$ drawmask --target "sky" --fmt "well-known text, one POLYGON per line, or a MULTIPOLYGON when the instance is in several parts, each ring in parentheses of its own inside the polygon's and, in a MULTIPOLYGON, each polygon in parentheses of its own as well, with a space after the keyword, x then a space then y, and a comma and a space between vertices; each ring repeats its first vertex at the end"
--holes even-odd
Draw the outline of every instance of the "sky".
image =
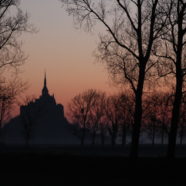
POLYGON ((94 88, 108 92, 109 94, 115 91, 117 91, 108 78, 108 74, 103 64, 97 62, 94 53, 96 49, 98 41, 98 33, 102 31, 98 29, 93 32, 89 33, 77 28, 74 24, 72 16, 69 16, 62 4, 59 0, 22 0, 21 3, 22 10, 28 13, 30 20, 37 30, 37 33, 32 34, 28 33, 22 35, 21 38, 23 45, 23 49, 28 58, 25 65, 23 66, 21 75, 24 80, 28 82, 29 87, 25 94, 30 95, 34 95, 37 97, 41 94, 41 90, 43 85, 44 73, 46 69, 48 87, 50 94, 54 94, 58 103, 62 103, 66 110, 68 104, 72 98, 74 96, 81 92, 90 88, 94 88))

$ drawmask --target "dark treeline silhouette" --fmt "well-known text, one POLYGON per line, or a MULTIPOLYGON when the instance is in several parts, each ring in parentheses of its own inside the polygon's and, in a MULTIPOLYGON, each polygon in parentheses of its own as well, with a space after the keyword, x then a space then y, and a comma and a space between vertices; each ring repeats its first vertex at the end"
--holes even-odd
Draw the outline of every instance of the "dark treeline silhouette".
MULTIPOLYGON (((83 0, 60 0, 63 4, 67 5, 66 8, 69 14, 73 15, 78 24, 79 24, 89 31, 97 22, 102 24, 106 28, 106 32, 100 36, 100 42, 97 55, 106 66, 116 83, 128 84, 133 92, 134 98, 134 113, 132 131, 132 140, 130 157, 138 157, 138 149, 140 137, 140 133, 143 127, 142 125, 148 121, 143 122, 144 116, 143 110, 144 100, 144 93, 147 89, 149 81, 156 87, 158 87, 157 78, 162 78, 169 77, 173 83, 173 92, 172 99, 173 104, 170 116, 169 129, 169 143, 167 153, 167 157, 174 157, 177 137, 177 132, 180 121, 181 113, 182 95, 184 90, 185 74, 185 55, 184 51, 186 42, 185 41, 186 26, 185 23, 186 2, 183 0, 154 0, 150 1, 146 0, 136 0, 132 1, 128 0, 107 1, 99 0, 94 1, 92 0, 87 1, 83 0)), ((155 130, 158 120, 154 113, 146 113, 150 119, 151 130, 154 140, 156 135, 155 130)), ((162 130, 167 128, 162 123, 162 130)), ((154 105, 152 109, 156 111, 157 107, 154 105)), ((162 141, 164 141, 164 132, 162 135, 162 141)))
POLYGON ((170 93, 166 92, 167 93, 163 93, 155 92, 157 93, 153 93, 145 98, 144 102, 143 119, 143 126, 145 130, 149 133, 149 135, 152 139, 152 145, 156 144, 155 143, 156 136, 158 136, 160 140, 159 143, 161 143, 163 145, 165 142, 165 137, 167 137, 169 131, 170 123, 170 119, 172 107, 172 98, 170 93))
MULTIPOLYGON (((118 145, 122 145, 124 148, 127 143, 131 143, 132 138, 131 133, 133 127, 134 119, 133 121, 134 113, 134 98, 131 94, 126 92, 115 94, 116 95, 107 96, 106 93, 91 89, 81 93, 74 97, 69 105, 69 116, 73 122, 71 123, 76 123, 76 133, 81 139, 81 144, 84 145, 85 143, 91 145, 100 144, 104 145, 105 143, 109 144, 113 146, 118 145)), ((143 101, 143 106, 142 127, 141 134, 146 137, 141 142, 144 144, 152 144, 152 146, 159 144, 163 145, 168 143, 168 136, 171 129, 171 114, 173 107, 173 102, 174 100, 172 94, 167 92, 154 92, 145 97, 143 101)), ((185 134, 186 130, 185 116, 186 110, 185 96, 184 95, 181 105, 180 121, 178 127, 179 131, 179 135, 177 138, 177 143, 183 144, 183 138, 185 134)))
POLYGON ((100 136, 100 141, 103 146, 105 142, 105 138, 109 133, 110 137, 110 144, 115 145, 117 136, 121 129, 123 133, 123 144, 127 143, 126 142, 126 137, 127 127, 130 127, 129 121, 132 120, 131 114, 133 111, 132 104, 129 103, 130 98, 123 94, 119 95, 110 96, 106 96, 106 93, 92 89, 91 89, 81 93, 74 97, 69 105, 69 117, 71 118, 72 122, 78 124, 81 129, 82 134, 80 134, 81 138, 81 144, 83 145, 85 141, 85 131, 90 132, 92 137, 92 144, 95 144, 96 137, 99 132, 100 136), (126 117, 128 120, 126 123, 126 117))

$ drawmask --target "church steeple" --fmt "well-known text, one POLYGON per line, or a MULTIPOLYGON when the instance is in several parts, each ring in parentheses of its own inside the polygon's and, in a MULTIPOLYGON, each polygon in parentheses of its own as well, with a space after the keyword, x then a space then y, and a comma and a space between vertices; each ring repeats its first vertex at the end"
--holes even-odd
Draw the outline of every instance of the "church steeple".
POLYGON ((46 76, 46 72, 45 70, 44 82, 44 87, 47 87, 47 81, 46 76))
POLYGON ((44 96, 48 95, 47 81, 46 75, 46 71, 45 70, 44 81, 44 86, 42 90, 42 95, 44 96))

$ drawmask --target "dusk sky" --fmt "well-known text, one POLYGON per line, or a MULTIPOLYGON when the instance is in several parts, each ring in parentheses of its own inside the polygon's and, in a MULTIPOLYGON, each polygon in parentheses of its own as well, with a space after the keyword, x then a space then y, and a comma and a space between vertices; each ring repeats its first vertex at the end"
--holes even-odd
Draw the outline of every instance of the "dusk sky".
POLYGON ((23 72, 21 75, 24 79, 29 82, 29 88, 26 94, 40 96, 43 83, 44 70, 47 70, 47 75, 48 87, 51 94, 55 94, 56 99, 66 107, 71 98, 80 92, 89 88, 95 88, 101 90, 105 90, 110 93, 116 90, 109 82, 108 78, 108 74, 103 65, 99 63, 96 63, 96 59, 93 54, 96 49, 98 41, 97 34, 100 32, 99 29, 92 33, 85 32, 81 29, 77 29, 73 21, 73 17, 68 15, 64 8, 62 8, 62 3, 58 0, 21 0, 21 6, 24 11, 28 12, 30 18, 30 22, 37 28, 38 32, 34 34, 24 34, 21 39, 23 43, 23 48, 25 52, 29 57, 23 68, 23 72))

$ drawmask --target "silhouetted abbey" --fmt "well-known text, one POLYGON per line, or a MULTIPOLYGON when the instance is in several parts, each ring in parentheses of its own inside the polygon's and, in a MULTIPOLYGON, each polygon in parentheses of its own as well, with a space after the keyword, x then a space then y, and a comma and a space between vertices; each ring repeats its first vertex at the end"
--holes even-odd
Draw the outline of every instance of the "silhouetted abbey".
POLYGON ((64 109, 62 104, 56 104, 56 99, 55 101, 54 95, 50 96, 47 86, 47 81, 45 73, 44 84, 41 96, 37 99, 31 102, 24 106, 20 106, 20 115, 12 120, 7 124, 5 126, 2 131, 2 139, 4 143, 13 144, 17 144, 17 143, 21 144, 27 142, 31 144, 79 144, 79 139, 73 135, 71 130, 69 124, 64 115, 64 109))
POLYGON ((63 120, 63 124, 66 124, 67 122, 64 116, 64 109, 62 105, 60 104, 56 104, 56 102, 53 94, 53 96, 50 95, 48 90, 47 85, 46 74, 44 80, 44 85, 43 87, 41 96, 33 102, 28 103, 28 105, 20 107, 20 114, 24 120, 24 116, 29 114, 33 115, 31 116, 33 120, 37 120, 41 116, 44 114, 47 116, 53 116, 53 118, 52 118, 53 120, 55 115, 55 118, 61 119, 63 120))

